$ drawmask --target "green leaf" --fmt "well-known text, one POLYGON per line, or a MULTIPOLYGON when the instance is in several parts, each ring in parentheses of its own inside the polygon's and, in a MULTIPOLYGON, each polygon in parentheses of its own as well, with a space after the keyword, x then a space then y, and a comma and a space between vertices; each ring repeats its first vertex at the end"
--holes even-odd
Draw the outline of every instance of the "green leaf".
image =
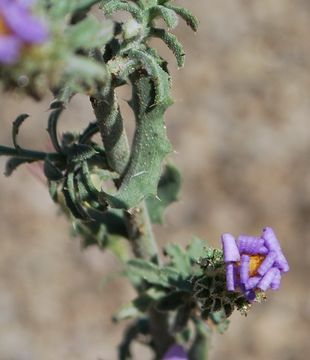
POLYGON ((136 127, 129 164, 124 175, 121 185, 117 193, 113 195, 102 192, 102 198, 112 207, 129 209, 136 206, 147 196, 157 194, 157 187, 161 172, 162 163, 164 159, 171 150, 171 146, 168 140, 164 123, 163 115, 167 107, 167 104, 153 105, 154 95, 154 88, 151 80, 147 76, 133 79, 133 98, 131 104, 136 117, 136 127))
POLYGON ((159 38, 163 41, 164 41, 168 48, 172 51, 176 58, 179 69, 180 68, 184 66, 185 56, 184 50, 182 45, 178 40, 176 36, 170 33, 163 29, 152 28, 150 32, 150 36, 159 38))
POLYGON ((186 252, 188 256, 192 261, 197 262, 200 258, 204 258, 207 257, 208 251, 206 242, 196 237, 194 238, 193 238, 191 242, 188 246, 186 250, 186 252))
POLYGON ((161 298, 166 294, 164 292, 153 288, 150 288, 145 292, 140 295, 133 301, 125 305, 114 315, 113 320, 118 321, 130 318, 134 318, 142 316, 145 312, 161 298))
POLYGON ((70 80, 69 81, 70 93, 79 92, 85 90, 85 86, 92 87, 97 82, 105 83, 108 79, 108 75, 104 64, 100 64, 96 61, 92 59, 83 56, 75 55, 69 57, 64 71, 64 77, 70 80))
POLYGON ((187 254, 179 245, 175 244, 167 244, 165 248, 165 252, 170 258, 172 263, 177 270, 181 275, 186 276, 190 275, 191 271, 191 264, 189 258, 187 254))
POLYGON ((130 278, 134 278, 137 279, 137 282, 142 283, 143 281, 147 281, 151 284, 167 287, 169 287, 169 281, 167 275, 163 273, 162 269, 158 266, 152 263, 145 260, 139 259, 133 259, 128 262, 126 269, 126 274, 128 274, 130 278))
MULTIPOLYGON (((63 107, 59 107, 55 108, 56 104, 52 104, 50 108, 56 109, 51 112, 51 113, 49 117, 47 130, 48 132, 53 145, 56 151, 61 152, 62 152, 62 150, 58 140, 58 136, 57 127, 59 118, 63 110, 63 107)), ((59 105, 63 103, 58 101, 59 105)))
POLYGON ((157 304, 156 307, 159 311, 174 311, 178 309, 178 308, 186 303, 190 297, 191 296, 189 292, 181 291, 174 291, 163 297, 161 298, 157 304))
POLYGON ((72 214, 75 218, 85 220, 89 220, 90 218, 86 211, 85 210, 80 203, 79 199, 76 197, 76 193, 74 181, 74 175, 73 173, 69 173, 65 179, 62 191, 64 195, 67 207, 68 207, 72 214))
POLYGON ((74 10, 75 12, 80 11, 84 11, 88 10, 94 5, 100 2, 100 0, 77 0, 78 4, 76 6, 74 10))
POLYGON ((119 1, 111 0, 109 1, 102 1, 101 7, 105 13, 106 15, 110 15, 118 11, 125 11, 129 12, 132 16, 134 18, 138 21, 141 22, 143 19, 143 11, 135 4, 130 2, 124 1, 119 1))
POLYGON ((69 14, 72 14, 79 11, 85 11, 91 8, 95 4, 100 2, 100 0, 68 0, 64 1, 56 0, 48 0, 49 2, 49 13, 52 17, 61 19, 62 18, 69 14))
POLYGON ((99 191, 98 190, 93 183, 92 178, 91 180, 91 175, 89 171, 88 165, 86 161, 84 161, 82 165, 81 174, 81 180, 85 187, 88 193, 90 199, 94 200, 98 200, 99 191))
POLYGON ((91 146, 83 144, 74 144, 69 147, 67 147, 63 150, 65 150, 65 154, 69 157, 70 161, 77 163, 87 160, 91 158, 98 153, 97 152, 92 146, 91 146))
POLYGON ((219 333, 224 333, 228 328, 230 322, 229 321, 227 318, 224 310, 219 310, 221 311, 216 311, 211 313, 210 316, 211 319, 216 326, 219 333))
POLYGON ((17 138, 19 131, 20 127, 23 123, 29 116, 28 114, 22 114, 18 116, 13 123, 12 128, 12 140, 13 138, 14 147, 18 150, 22 149, 21 148, 18 144, 17 142, 17 138))
POLYGON ((14 171, 21 165, 27 163, 31 163, 37 160, 20 158, 15 157, 11 157, 6 163, 4 175, 8 177, 11 176, 14 171))
POLYGON ((89 124, 80 136, 79 139, 79 143, 84 144, 86 143, 87 144, 95 134, 99 132, 99 130, 97 122, 96 121, 94 122, 90 122, 89 124))
POLYGON ((173 10, 161 5, 159 5, 152 7, 150 10, 151 18, 153 19, 157 17, 162 17, 169 29, 172 29, 176 27, 178 23, 178 17, 175 12, 173 10))
MULTIPOLYGON (((161 67, 158 63, 156 58, 152 55, 144 51, 136 49, 131 49, 128 52, 128 56, 140 62, 142 66, 152 78, 154 85, 156 95, 155 98, 155 105, 160 105, 162 104, 168 107, 173 103, 170 96, 170 80, 168 75, 161 67)), ((149 99, 146 100, 149 101, 149 99)))
POLYGON ((61 109, 65 106, 64 105, 63 101, 55 100, 50 104, 49 110, 60 109, 61 109))
POLYGON ((48 157, 47 157, 44 162, 44 173, 48 180, 54 181, 58 181, 62 179, 64 177, 60 169, 59 169, 52 163, 48 157))
POLYGON ((157 197, 147 197, 146 201, 152 223, 161 223, 162 225, 164 217, 164 212, 167 207, 174 202, 178 200, 179 193, 181 185, 181 177, 179 172, 175 166, 171 165, 165 165, 164 171, 159 180, 158 187, 157 197))
POLYGON ((117 237, 110 235, 107 239, 106 249, 111 251, 119 260, 119 261, 124 264, 129 261, 130 255, 130 247, 128 243, 128 240, 117 236, 117 237))
POLYGON ((98 224, 105 224, 106 228, 106 232, 108 236, 128 237, 124 216, 123 212, 117 209, 111 209, 108 211, 98 211, 95 209, 90 208, 89 213, 90 217, 98 224))
POLYGON ((176 13, 184 20, 186 21, 187 25, 191 27, 194 32, 195 30, 195 33, 198 29, 198 21, 196 17, 187 9, 182 7, 180 7, 170 4, 165 4, 166 8, 173 10, 176 13))
POLYGON ((48 185, 49 187, 49 193, 51 197, 54 202, 58 202, 58 182, 54 181, 49 181, 48 185))
POLYGON ((70 26, 65 34, 68 41, 69 46, 75 49, 83 48, 84 49, 89 49, 95 47, 102 47, 112 39, 114 31, 114 26, 112 21, 105 21, 104 23, 100 23, 97 19, 91 16, 88 16, 83 20, 79 22, 74 26, 70 26))

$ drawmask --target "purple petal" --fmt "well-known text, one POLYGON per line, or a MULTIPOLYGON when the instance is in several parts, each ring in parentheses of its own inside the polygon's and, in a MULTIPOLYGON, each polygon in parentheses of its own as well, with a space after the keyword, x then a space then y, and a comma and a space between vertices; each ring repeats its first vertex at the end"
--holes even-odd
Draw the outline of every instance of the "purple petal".
POLYGON ((261 276, 254 276, 250 278, 249 278, 245 286, 245 287, 247 290, 254 289, 258 284, 262 278, 261 276))
POLYGON ((282 252, 279 242, 276 237, 273 231, 270 227, 268 227, 263 230, 263 237, 265 240, 265 244, 268 248, 269 249, 276 252, 277 254, 276 264, 281 271, 285 272, 289 271, 289 266, 287 261, 285 257, 282 252))
POLYGON ((276 237, 274 232, 271 227, 267 227, 263 229, 263 234, 262 236, 265 241, 265 245, 269 250, 276 251, 276 252, 282 249, 281 248, 278 240, 276 237))
POLYGON ((231 234, 230 234, 227 233, 222 235, 222 243, 223 247, 224 261, 227 262, 235 262, 240 260, 240 254, 238 248, 236 244, 235 239, 231 234))
POLYGON ((267 272, 259 283, 257 287, 263 291, 269 290, 268 289, 273 281, 277 273, 278 268, 272 268, 267 271, 267 272))
POLYGON ((20 6, 24 6, 22 7, 28 8, 33 5, 36 1, 37 0, 15 0, 18 4, 20 6))
POLYGON ((174 345, 170 347, 166 353, 163 358, 163 360, 188 360, 188 356, 184 349, 181 345, 174 345))
POLYGON ((256 237, 243 235, 240 235, 237 240, 240 253, 245 253, 251 255, 257 254, 257 252, 264 244, 264 240, 256 237))
POLYGON ((235 265, 232 263, 228 263, 226 266, 226 286, 228 291, 234 291, 235 289, 235 265))
POLYGON ((287 261, 285 257, 282 252, 283 251, 281 251, 277 253, 277 257, 276 262, 277 267, 283 272, 288 272, 289 270, 289 266, 287 261))
POLYGON ((14 64, 18 59, 20 54, 21 44, 20 40, 13 36, 0 36, 0 63, 5 64, 14 64))
POLYGON ((273 267, 274 263, 277 258, 277 254, 275 251, 271 251, 266 257, 262 263, 259 267, 257 272, 262 276, 267 273, 267 271, 273 267))
POLYGON ((23 6, 16 4, 16 2, 10 2, 5 7, 1 6, 1 12, 4 17, 7 24, 15 34, 19 36, 23 41, 30 43, 41 43, 47 40, 48 34, 46 26, 39 20, 31 15, 31 13, 23 6))
POLYGON ((269 251, 267 247, 263 246, 259 248, 257 252, 258 255, 267 255, 269 251))
POLYGON ((35 0, 0 0, 0 7, 4 7, 11 3, 15 3, 16 6, 23 7, 28 9, 37 1, 35 0))
POLYGON ((279 289, 281 280, 281 273, 279 269, 275 269, 278 271, 275 274, 275 275, 271 283, 271 286, 270 284, 271 289, 275 290, 279 289))
POLYGON ((242 255, 241 257, 240 274, 240 279, 242 284, 246 284, 249 278, 250 262, 250 257, 247 255, 242 255))

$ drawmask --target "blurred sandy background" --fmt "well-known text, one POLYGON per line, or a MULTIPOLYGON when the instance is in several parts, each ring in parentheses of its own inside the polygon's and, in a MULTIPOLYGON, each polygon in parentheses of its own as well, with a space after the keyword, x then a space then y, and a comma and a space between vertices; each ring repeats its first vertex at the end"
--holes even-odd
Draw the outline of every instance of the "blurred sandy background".
MULTIPOLYGON (((267 304, 255 306, 247 318, 234 314, 229 330, 223 335, 216 335, 213 340, 210 359, 279 359, 283 360, 308 359, 310 350, 309 234, 310 230, 310 101, 310 52, 309 41, 310 19, 310 0, 198 0, 184 2, 200 17, 201 25, 198 34, 194 35, 183 25, 176 31, 186 46, 187 66, 179 72, 171 61, 171 68, 174 78, 174 91, 175 105, 169 110, 167 120, 168 130, 177 153, 173 157, 185 176, 181 201, 169 209, 165 228, 157 228, 157 233, 162 243, 167 240, 185 244, 194 233, 218 246, 221 232, 258 234, 265 225, 275 227, 291 266, 291 272, 284 277, 281 292, 270 294, 267 304)), ((95 247, 81 253, 78 239, 69 238, 69 225, 63 217, 57 215, 57 209, 49 198, 45 187, 25 167, 19 169, 10 179, 0 176, 0 229, 1 233, 0 264, 0 360, 116 360, 115 348, 123 327, 110 322, 111 313, 134 295, 124 280, 117 278, 103 287, 103 278, 112 271, 115 275, 120 269, 111 254, 102 254, 95 247)), ((21 112, 28 112, 33 116, 24 126, 20 139, 24 145, 44 148, 46 139, 45 130, 49 99, 37 104, 26 99, 5 95, 0 100, 1 144, 10 144, 10 123, 21 112)), ((77 97, 62 121, 63 128, 83 128, 92 114, 87 98, 77 97)), ((140 355, 136 358, 148 360, 148 356, 139 349, 140 355)), ((1 157, 0 166, 3 172, 5 161, 1 157)))

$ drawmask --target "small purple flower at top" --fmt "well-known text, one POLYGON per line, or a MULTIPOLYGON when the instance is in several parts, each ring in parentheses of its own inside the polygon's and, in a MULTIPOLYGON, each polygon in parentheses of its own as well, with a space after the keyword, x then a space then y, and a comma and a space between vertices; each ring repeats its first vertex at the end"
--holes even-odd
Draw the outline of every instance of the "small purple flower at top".
POLYGON ((28 45, 40 44, 46 41, 48 37, 48 32, 47 28, 40 20, 33 16, 31 9, 33 2, 32 0, 0 0, 0 63, 5 64, 13 64, 17 62, 24 47, 28 45))
POLYGON ((170 347, 166 353, 163 358, 163 360, 188 360, 188 356, 186 352, 182 346, 177 344, 175 344, 170 347))
POLYGON ((274 231, 269 226, 263 229, 262 237, 256 237, 244 235, 240 235, 237 240, 230 234, 222 234, 222 240, 224 260, 226 264, 226 278, 227 290, 231 291, 235 291, 239 290, 244 292, 249 301, 254 301, 256 296, 255 290, 267 291, 270 288, 274 290, 279 289, 282 273, 289 271, 289 266, 287 260, 283 254, 278 240, 275 235, 274 231))

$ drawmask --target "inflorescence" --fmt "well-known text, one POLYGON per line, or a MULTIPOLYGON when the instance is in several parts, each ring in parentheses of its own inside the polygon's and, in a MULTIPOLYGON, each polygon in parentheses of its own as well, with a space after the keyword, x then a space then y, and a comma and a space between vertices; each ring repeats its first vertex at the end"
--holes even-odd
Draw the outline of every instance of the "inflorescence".
POLYGON ((281 277, 282 273, 289 271, 289 266, 287 260, 283 254, 278 240, 275 235, 274 231, 269 227, 265 227, 260 237, 241 235, 236 240, 232 235, 227 233, 222 235, 223 253, 226 266, 226 282, 228 291, 243 291, 250 302, 254 301, 259 293, 267 291, 268 289, 277 290, 280 286, 281 277))

